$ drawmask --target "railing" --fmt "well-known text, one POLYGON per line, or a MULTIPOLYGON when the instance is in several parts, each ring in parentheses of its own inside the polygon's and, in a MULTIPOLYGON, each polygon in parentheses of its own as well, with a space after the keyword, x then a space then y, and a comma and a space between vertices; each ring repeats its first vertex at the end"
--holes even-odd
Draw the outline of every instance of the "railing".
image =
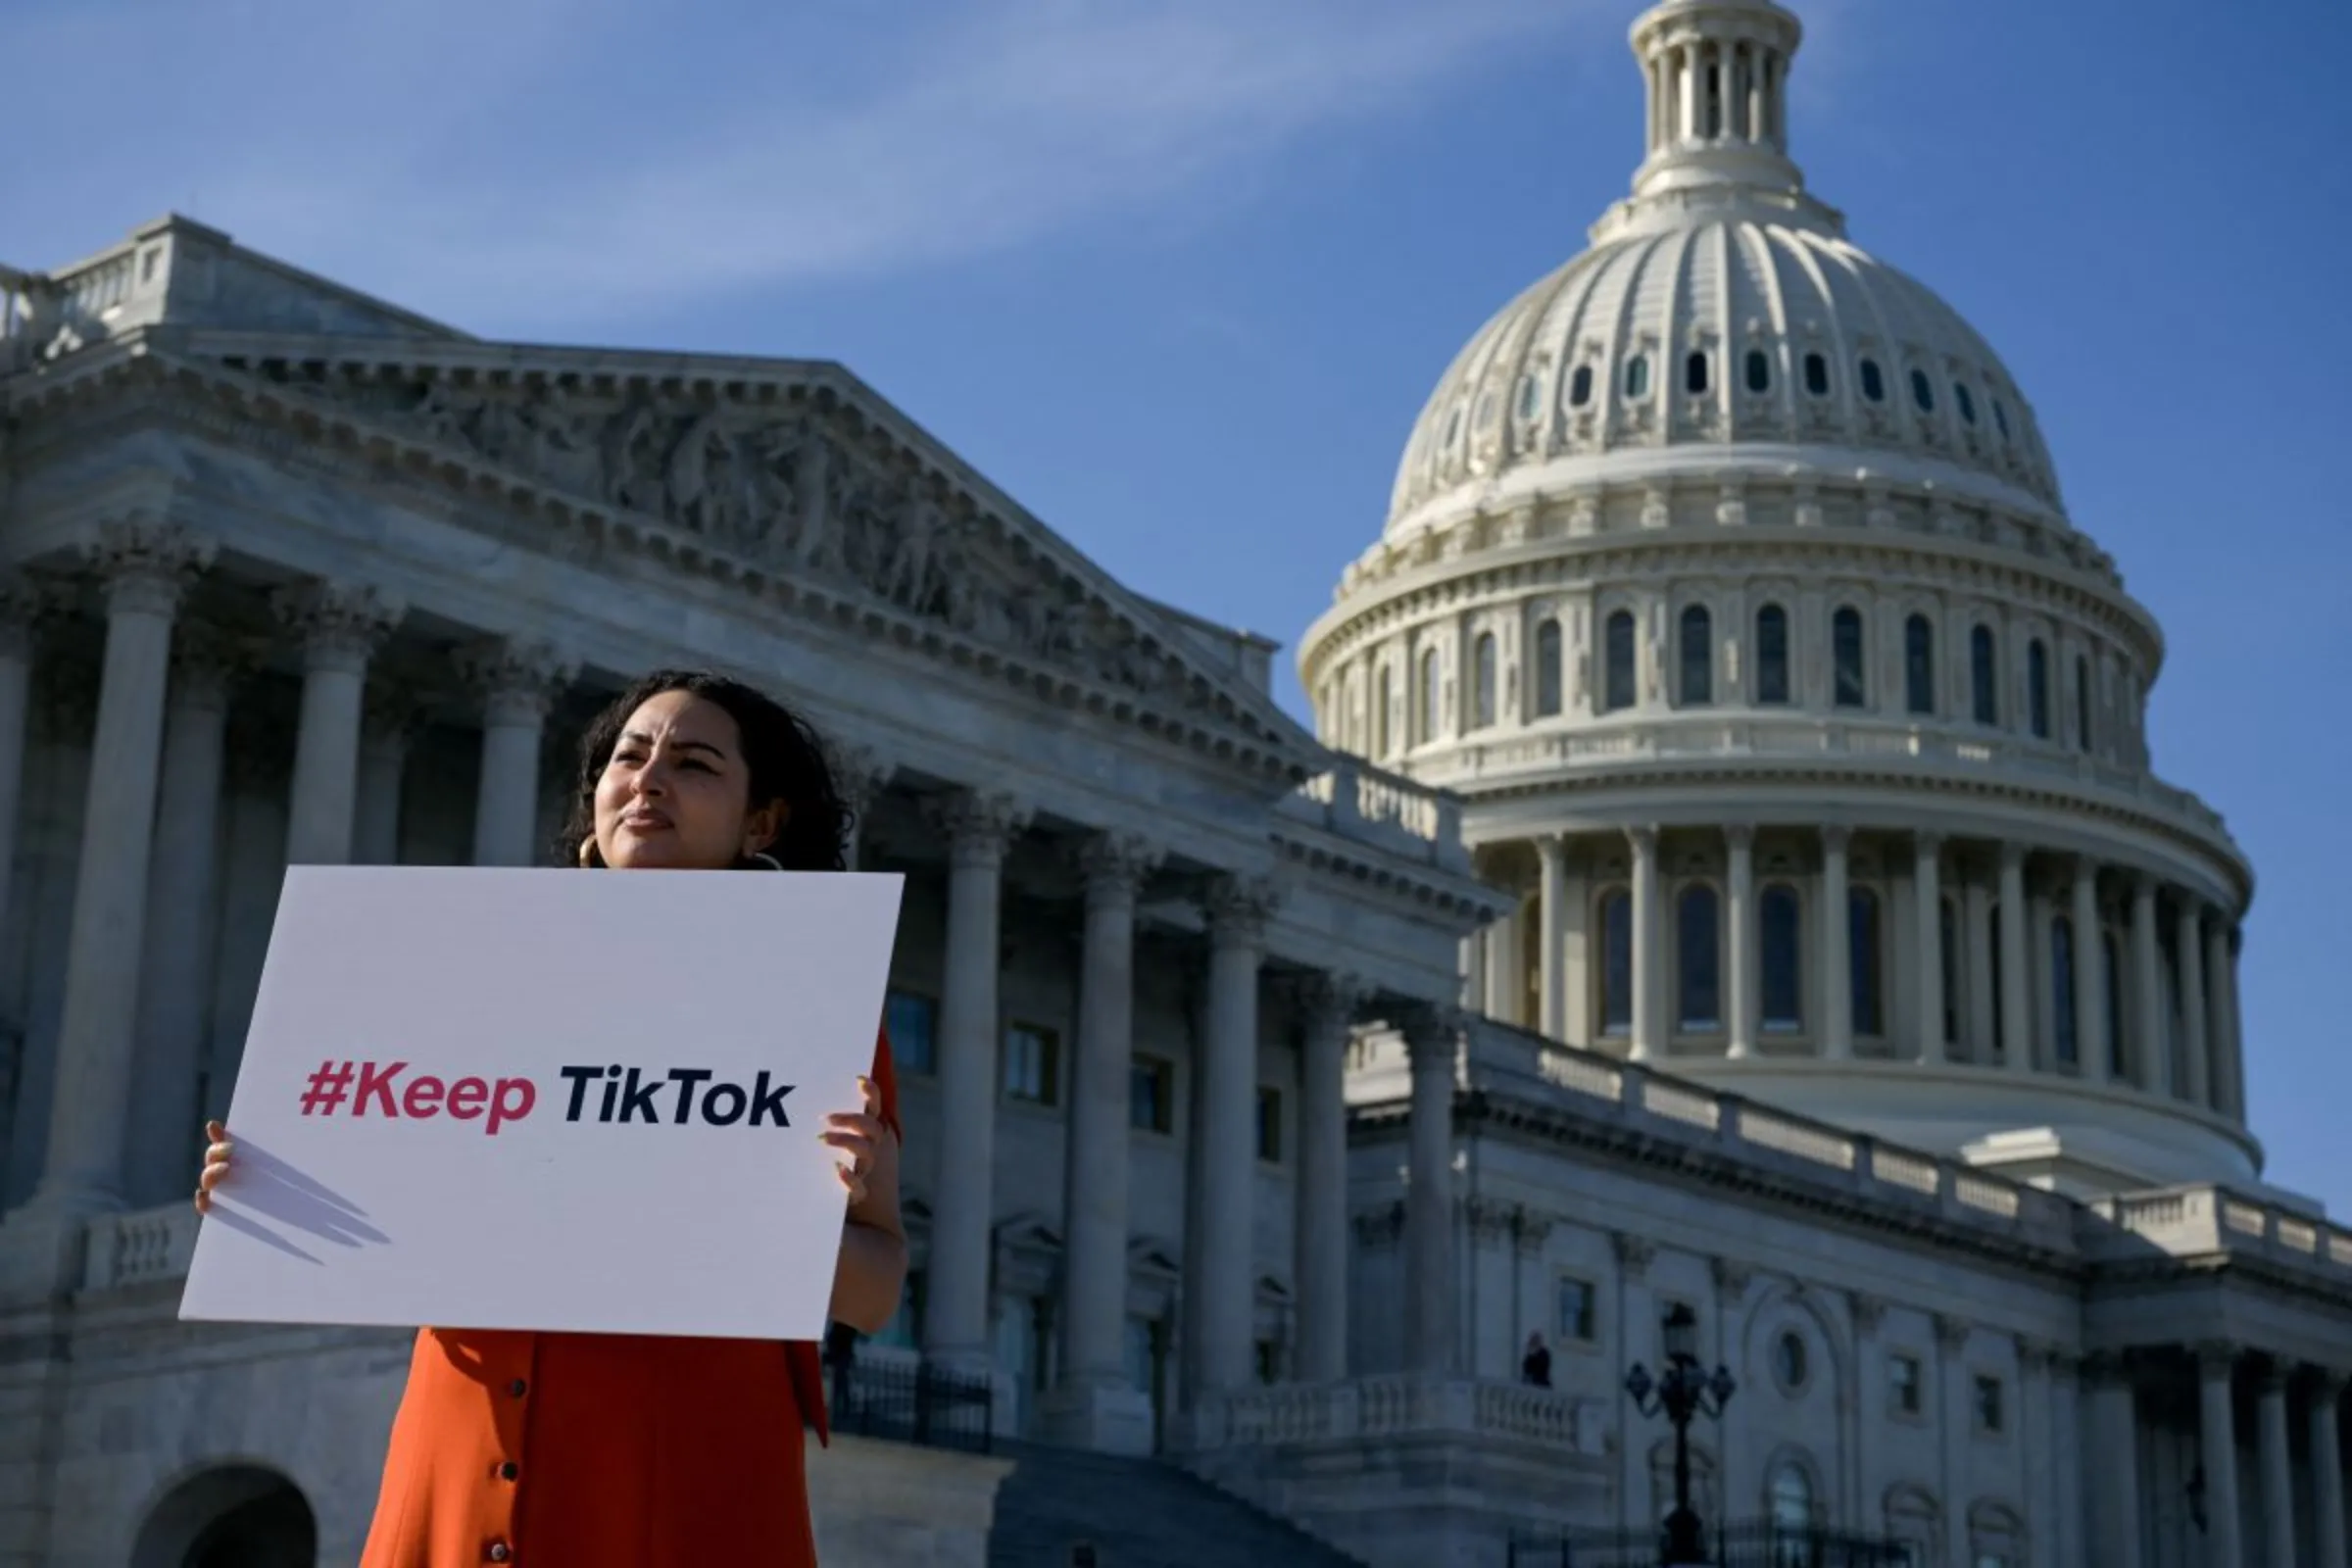
POLYGON ((1330 1384, 1276 1385, 1205 1396, 1196 1404, 1189 1443, 1196 1449, 1245 1448, 1438 1434, 1534 1443, 1566 1452, 1599 1454, 1603 1446, 1603 1402, 1589 1396, 1497 1381, 1427 1378, 1411 1374, 1375 1374, 1330 1384))
POLYGON ((1307 780, 1285 805, 1286 814, 1315 822, 1346 837, 1372 842, 1386 842, 1441 865, 1466 869, 1470 859, 1462 839, 1462 815, 1459 798, 1350 757, 1340 757, 1331 771, 1307 780))
POLYGON ((2339 1275, 2352 1270, 2352 1231, 2331 1221, 2234 1193, 2224 1187, 2208 1185, 2098 1198, 2084 1207, 2113 1230, 2108 1238, 2090 1237, 2093 1251, 2110 1252, 2133 1242, 2177 1255, 2233 1252, 2267 1256, 2290 1266, 2323 1269, 2339 1275))
POLYGON ((82 1286, 85 1291, 105 1291, 179 1280, 186 1276, 200 1220, 190 1203, 183 1200, 149 1209, 104 1215, 91 1219, 87 1224, 82 1286))
MULTIPOLYGON (((1896 1541, 1811 1527, 1793 1527, 1753 1519, 1708 1531, 1710 1568, 1913 1568, 1921 1562, 1910 1545, 1896 1541)), ((1663 1535, 1661 1529, 1603 1533, 1565 1532, 1513 1535, 1507 1547, 1506 1568, 1655 1568, 1662 1560, 1663 1535)))
POLYGON ((948 1371, 928 1364, 838 1357, 827 1364, 829 1425, 832 1432, 984 1454, 994 1446, 994 1390, 988 1378, 948 1371))

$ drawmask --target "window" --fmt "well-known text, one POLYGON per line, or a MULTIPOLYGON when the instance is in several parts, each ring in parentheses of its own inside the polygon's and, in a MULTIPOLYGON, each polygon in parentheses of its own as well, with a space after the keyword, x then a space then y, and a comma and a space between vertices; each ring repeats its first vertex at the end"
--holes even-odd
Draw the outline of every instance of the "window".
POLYGON ((1521 418, 1532 419, 1540 411, 1542 399, 1542 384, 1539 377, 1532 373, 1523 377, 1519 387, 1518 412, 1521 418))
POLYGON ((1256 1151, 1258 1159, 1271 1163, 1279 1163, 1282 1157, 1283 1131, 1281 1091, 1273 1086, 1260 1085, 1256 1097, 1256 1151))
POLYGON ((1976 1429, 1981 1435, 1997 1436, 2004 1431, 2003 1385, 1997 1376, 1978 1375, 1973 1379, 1973 1411, 1976 1429))
POLYGON ((1935 680, 1934 627, 1926 615, 1914 612, 1906 619, 1904 636, 1906 706, 1911 714, 1932 715, 1936 712, 1935 680))
POLYGON ((1390 755, 1392 742, 1391 727, 1391 708, 1393 700, 1393 680, 1391 667, 1384 663, 1376 673, 1374 706, 1372 714, 1373 732, 1372 737, 1373 757, 1384 758, 1390 755))
POLYGON ((1959 1038, 1960 997, 1959 972, 1958 912, 1954 900, 1946 898, 1939 901, 1938 922, 1939 930, 1943 1039, 1947 1046, 1957 1045, 1959 1038))
POLYGON ((1713 643, 1710 612, 1704 606, 1692 605, 1682 611, 1679 627, 1679 703, 1685 707, 1704 706, 1712 702, 1713 643))
POLYGON ((2057 1062, 2070 1066, 2078 1064, 2080 1048, 2075 1015, 2078 982, 2076 973, 2073 920, 2066 914, 2053 915, 2051 926, 2051 975, 2054 1052, 2057 1062))
POLYGON ((1877 891, 1867 888, 1848 888, 1848 925, 1851 1026, 1857 1033, 1868 1036, 1885 1035, 1884 996, 1881 960, 1881 906, 1877 891))
POLYGON ((1719 902, 1713 886, 1692 883, 1682 891, 1677 905, 1677 938, 1679 972, 1679 1027, 1686 1031, 1704 1032, 1722 1028, 1719 923, 1719 902))
POLYGON ((1809 395, 1816 397, 1827 396, 1830 390, 1829 370, 1826 358, 1820 352, 1810 352, 1805 355, 1803 363, 1803 373, 1805 389, 1809 395))
POLYGON ((1767 1032, 1793 1033, 1802 1028, 1801 990, 1800 898, 1794 889, 1783 883, 1765 888, 1760 901, 1760 933, 1759 954, 1761 962, 1763 1027, 1767 1032))
POLYGON ((2101 936, 2101 955, 2105 996, 2106 1046, 2110 1074, 2121 1081, 2130 1077, 2126 1046, 2123 1030, 2124 1001, 2120 944, 2112 931, 2102 931, 2101 936))
POLYGON ((1762 349, 1750 349, 1744 357, 1744 380, 1748 392, 1762 394, 1770 389, 1770 358, 1762 349))
MULTIPOLYGON (((1812 1483, 1805 1469, 1793 1460, 1787 1460, 1776 1467, 1769 1486, 1767 1500, 1771 1524, 1777 1532, 1800 1533, 1810 1530, 1815 1523, 1812 1483)), ((1794 1566, 1811 1559, 1802 1550, 1790 1551, 1798 1543, 1785 1542, 1776 1556, 1776 1562, 1794 1566)))
POLYGON ((1995 1053, 2005 1055, 2008 1048, 2006 1038, 2007 1007, 1998 1001, 2003 996, 2003 922, 1999 906, 1995 903, 1988 910, 1987 952, 1990 995, 1996 1000, 1991 1011, 1992 1047, 1995 1053))
POLYGON ((1886 1376, 1889 1408, 1892 1413, 1904 1415, 1919 1415, 1924 1407, 1923 1363, 1915 1356, 1902 1352, 1894 1352, 1887 1357, 1886 1376))
POLYGON ((1910 374, 1910 384, 1915 403, 1920 412, 1931 415, 1934 411, 1935 403, 1933 386, 1926 372, 1915 368, 1910 374))
POLYGON ((1617 610, 1609 615, 1605 624, 1604 662, 1604 710, 1618 710, 1635 706, 1637 689, 1637 651, 1635 618, 1631 611, 1617 610))
POLYGON ((1757 612, 1755 633, 1756 683, 1755 700, 1760 705, 1785 705, 1790 701, 1788 623, 1787 612, 1779 605, 1766 605, 1757 612))
POLYGON ((1462 409, 1458 404, 1449 415, 1442 445, 1446 448, 1451 448, 1455 443, 1459 434, 1462 421, 1462 409))
POLYGON ((1592 366, 1580 365, 1574 369, 1570 384, 1570 402, 1572 406, 1582 408, 1590 403, 1592 391, 1593 375, 1592 366))
POLYGON ((1875 404, 1885 402, 1885 386, 1881 368, 1875 359, 1864 357, 1859 364, 1859 378, 1862 392, 1867 400, 1875 404))
POLYGON ((1171 1133, 1173 1117, 1173 1067, 1167 1060, 1139 1054, 1130 1060, 1130 1128, 1163 1134, 1171 1133))
POLYGON ((1479 634, 1474 643, 1474 688, 1473 728, 1491 727, 1496 720, 1498 675, 1496 639, 1492 632, 1479 634))
POLYGON ((1638 400, 1647 395, 1649 381, 1649 368, 1646 355, 1636 355, 1627 363, 1624 379, 1624 395, 1629 400, 1638 400))
POLYGON ((1487 428, 1493 423, 1495 411, 1495 402, 1494 393, 1490 391, 1481 395, 1476 405, 1475 427, 1482 430, 1487 428))
POLYGON ((1002 1085, 1005 1098, 1048 1107, 1057 1102, 1058 1039, 1054 1031, 1042 1026, 1024 1023, 1012 1023, 1005 1026, 1003 1045, 1002 1085))
POLYGON ((1771 1352, 1771 1366, 1774 1379, 1784 1393, 1794 1395, 1804 1390, 1809 1369, 1809 1359, 1804 1339, 1792 1329, 1776 1336, 1771 1352))
POLYGON ((1686 356, 1684 379, 1687 393, 1693 396, 1704 395, 1709 389, 1709 368, 1708 356, 1703 352, 1694 351, 1686 356))
POLYGON ((2028 653, 2028 701, 2031 731, 2035 738, 2047 740, 2051 735, 2051 724, 2048 657, 2045 644, 2038 638, 2030 641, 2028 653))
POLYGON ((1971 393, 1965 384, 1955 381, 1952 388, 1956 406, 1964 422, 1973 427, 1978 421, 1974 403, 1971 393))
POLYGON ((1621 1037, 1630 1032, 1632 1017, 1632 900, 1628 891, 1616 888, 1602 897, 1600 927, 1602 941, 1600 1004, 1602 1033, 1621 1037))
POLYGON ((893 1068, 898 1072, 927 1075, 936 1072, 936 1033, 937 1004, 933 998, 893 989, 886 998, 885 1026, 890 1042, 893 1068))
POLYGON ((1836 611, 1833 617, 1834 698, 1837 707, 1859 708, 1865 705, 1867 696, 1865 666, 1864 627, 1860 611, 1847 605, 1836 611))
POLYGON ((2001 437, 2006 442, 2012 437, 2003 403, 1997 397, 1992 400, 1991 407, 1996 426, 2001 437))
POLYGON ((1277 1341, 1258 1338, 1253 1345, 1253 1370, 1258 1384, 1269 1386, 1279 1382, 1281 1373, 1280 1346, 1277 1341))
POLYGON ((1989 627, 1980 624, 1972 628, 1970 644, 1972 692, 1974 718, 1980 724, 1990 726, 1999 724, 1998 674, 1994 637, 1989 627))
POLYGON ((2078 748, 2087 754, 2093 750, 2093 722, 2090 678, 2086 657, 2079 655, 2076 660, 2074 677, 2078 748))
POLYGON ((1441 669, 1438 652, 1434 647, 1422 651, 1420 656, 1419 710, 1415 716, 1416 739, 1423 743, 1434 741, 1437 736, 1442 702, 1441 669))
POLYGON ((1557 620, 1547 618, 1538 625, 1535 641, 1535 663, 1536 711, 1538 716, 1557 716, 1563 706, 1563 648, 1561 627, 1557 620))
POLYGON ((1562 1274, 1557 1278, 1555 1290, 1555 1341, 1562 1344, 1592 1344, 1596 1338, 1596 1311, 1597 1294, 1592 1282, 1562 1274))

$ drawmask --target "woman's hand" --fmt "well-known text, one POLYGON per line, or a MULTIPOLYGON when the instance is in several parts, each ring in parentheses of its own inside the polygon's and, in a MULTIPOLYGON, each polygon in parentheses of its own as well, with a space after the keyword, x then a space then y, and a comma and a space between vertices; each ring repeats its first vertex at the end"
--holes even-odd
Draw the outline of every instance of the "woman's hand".
POLYGON ((863 1202, 867 1196, 867 1179, 872 1170, 886 1131, 880 1117, 880 1093, 872 1078, 860 1074, 857 1080, 862 1098, 862 1108, 856 1112, 839 1112, 829 1115, 818 1138, 845 1155, 836 1168, 853 1207, 863 1202))
POLYGON ((200 1214, 209 1213, 213 1191, 227 1174, 233 1147, 221 1122, 216 1120, 206 1123, 205 1132, 209 1142, 194 1200, 195 1210, 200 1214))

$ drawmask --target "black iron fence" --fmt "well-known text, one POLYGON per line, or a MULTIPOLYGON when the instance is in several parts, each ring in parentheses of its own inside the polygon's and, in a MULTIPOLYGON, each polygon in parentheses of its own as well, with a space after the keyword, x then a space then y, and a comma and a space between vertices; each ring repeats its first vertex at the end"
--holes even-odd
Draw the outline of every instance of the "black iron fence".
POLYGON ((830 1427, 834 1432, 986 1454, 993 1448, 993 1387, 988 1379, 917 1363, 861 1358, 834 1358, 826 1368, 830 1427))
MULTIPOLYGON (((1707 1531, 1710 1568, 1916 1568, 1919 1562, 1908 1545, 1892 1541, 1810 1527, 1792 1527, 1756 1519, 1707 1531)), ((1514 1536, 1508 1553, 1508 1568, 1658 1568, 1663 1560, 1663 1530, 1598 1533, 1572 1532, 1514 1536)))

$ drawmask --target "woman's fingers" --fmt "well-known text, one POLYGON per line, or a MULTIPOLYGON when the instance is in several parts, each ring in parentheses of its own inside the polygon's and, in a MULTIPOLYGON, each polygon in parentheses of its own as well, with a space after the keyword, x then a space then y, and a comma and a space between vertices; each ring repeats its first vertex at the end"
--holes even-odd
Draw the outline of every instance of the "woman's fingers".
POLYGON ((206 1122, 205 1129, 208 1145, 194 1199, 195 1209, 201 1214, 209 1213, 212 1190, 226 1176, 234 1145, 227 1137, 225 1128, 221 1122, 215 1120, 206 1122))

